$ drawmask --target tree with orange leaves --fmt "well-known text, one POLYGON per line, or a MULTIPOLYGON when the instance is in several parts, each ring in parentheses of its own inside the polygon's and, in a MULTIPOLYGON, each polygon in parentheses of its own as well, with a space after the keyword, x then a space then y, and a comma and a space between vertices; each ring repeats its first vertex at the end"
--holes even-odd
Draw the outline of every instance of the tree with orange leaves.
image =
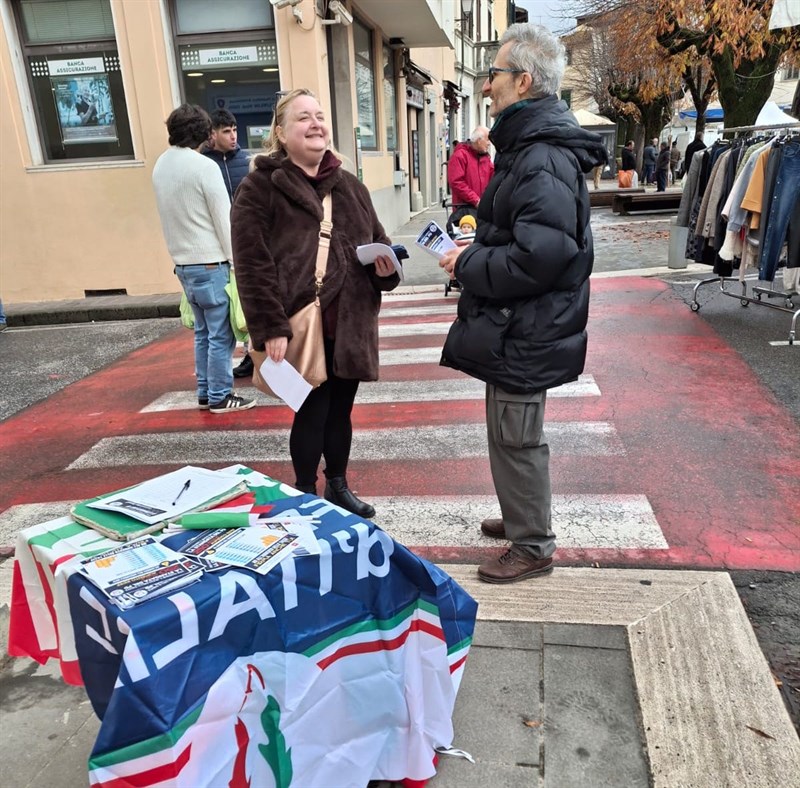
POLYGON ((679 54, 693 50, 709 59, 716 80, 726 128, 752 125, 772 92, 776 72, 783 60, 800 57, 800 26, 769 31, 768 26, 774 0, 653 0, 652 9, 659 19, 658 42, 669 54, 679 54))

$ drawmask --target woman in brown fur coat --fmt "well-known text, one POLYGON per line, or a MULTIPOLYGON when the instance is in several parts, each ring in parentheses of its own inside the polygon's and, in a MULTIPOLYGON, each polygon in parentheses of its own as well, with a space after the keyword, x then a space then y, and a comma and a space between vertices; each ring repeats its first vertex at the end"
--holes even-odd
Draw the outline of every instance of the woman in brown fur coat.
POLYGON ((378 379, 378 317, 382 292, 394 289, 400 280, 389 257, 378 257, 374 264, 363 266, 357 261, 356 246, 373 242, 390 243, 376 215, 367 188, 342 168, 340 160, 330 151, 330 133, 318 101, 310 91, 297 88, 281 98, 277 104, 270 134, 264 145, 266 152, 255 156, 252 170, 237 190, 231 216, 233 248, 237 283, 253 349, 266 352, 273 361, 281 362, 292 334, 288 318, 315 298, 314 280, 323 198, 331 193, 333 230, 327 268, 320 293, 328 380, 312 391, 295 416, 290 437, 290 452, 299 491, 315 493, 320 457, 325 456, 325 498, 367 519, 375 516, 374 508, 356 497, 348 488, 346 473, 352 437, 351 413, 359 382, 378 379))

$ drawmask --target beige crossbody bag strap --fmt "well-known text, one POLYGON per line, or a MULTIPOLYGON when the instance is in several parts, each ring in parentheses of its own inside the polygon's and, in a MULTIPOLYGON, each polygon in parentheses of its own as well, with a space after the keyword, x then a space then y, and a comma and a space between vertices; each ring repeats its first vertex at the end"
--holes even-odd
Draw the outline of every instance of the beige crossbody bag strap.
POLYGON ((316 301, 318 304, 323 279, 326 272, 332 233, 332 197, 330 193, 322 199, 323 213, 323 219, 321 220, 319 234, 319 243, 316 263, 315 278, 315 289, 316 301))

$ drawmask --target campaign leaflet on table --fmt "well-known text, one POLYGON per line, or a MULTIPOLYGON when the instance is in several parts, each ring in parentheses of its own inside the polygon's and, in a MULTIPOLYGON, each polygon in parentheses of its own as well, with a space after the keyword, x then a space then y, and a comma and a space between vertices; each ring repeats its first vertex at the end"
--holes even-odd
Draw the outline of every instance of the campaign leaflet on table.
POLYGON ((124 610, 142 602, 173 591, 197 580, 202 576, 202 567, 195 561, 161 544, 150 536, 108 550, 81 561, 81 571, 115 604, 124 610))
MULTIPOLYGON (((208 531, 189 541, 180 551, 205 565, 209 561, 215 564, 245 568, 262 575, 266 574, 277 564, 292 553, 301 544, 296 535, 261 526, 253 526, 245 528, 208 531)), ((221 568, 215 565, 214 569, 221 568)))

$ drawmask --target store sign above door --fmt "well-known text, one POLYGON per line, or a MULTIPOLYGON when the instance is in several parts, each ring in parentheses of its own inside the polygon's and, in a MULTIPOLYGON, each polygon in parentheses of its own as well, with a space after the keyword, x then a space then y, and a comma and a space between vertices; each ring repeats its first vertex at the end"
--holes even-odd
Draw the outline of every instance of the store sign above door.
POLYGON ((424 94, 422 90, 413 86, 407 86, 406 90, 407 98, 407 105, 422 109, 424 108, 424 94))
POLYGON ((92 58, 73 58, 66 60, 48 60, 48 68, 50 76, 62 76, 80 74, 97 73, 101 73, 105 72, 104 61, 102 57, 94 57, 92 58))
POLYGON ((242 64, 250 63, 255 64, 260 63, 258 55, 257 49, 254 45, 253 47, 239 47, 219 49, 199 49, 198 51, 200 65, 211 66, 242 64))

